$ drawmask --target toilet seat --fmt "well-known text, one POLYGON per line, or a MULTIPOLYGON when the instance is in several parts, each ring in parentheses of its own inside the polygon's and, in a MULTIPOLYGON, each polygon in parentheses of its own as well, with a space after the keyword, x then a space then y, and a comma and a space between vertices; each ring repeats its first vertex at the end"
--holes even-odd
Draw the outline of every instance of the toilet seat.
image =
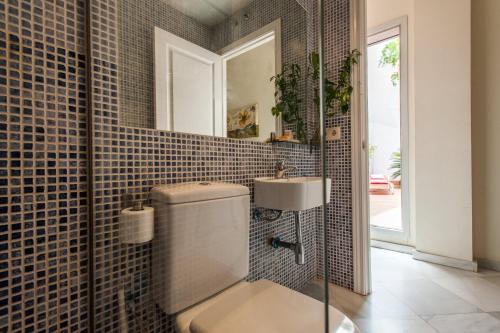
MULTIPOLYGON (((260 280, 252 283, 244 282, 239 283, 217 295, 177 315, 177 325, 180 333, 284 333, 316 333, 324 333, 324 304, 312 298, 267 280, 260 280)), ((336 309, 330 306, 330 333, 360 333, 352 321, 336 309)))

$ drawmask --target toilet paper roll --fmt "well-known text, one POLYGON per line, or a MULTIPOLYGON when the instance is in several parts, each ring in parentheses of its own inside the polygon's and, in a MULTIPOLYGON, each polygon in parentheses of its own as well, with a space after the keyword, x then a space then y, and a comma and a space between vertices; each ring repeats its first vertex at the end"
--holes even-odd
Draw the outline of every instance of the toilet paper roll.
POLYGON ((123 209, 120 215, 119 236, 121 243, 126 244, 139 244, 147 242, 153 239, 154 233, 154 207, 144 206, 142 210, 135 211, 131 208, 123 209))

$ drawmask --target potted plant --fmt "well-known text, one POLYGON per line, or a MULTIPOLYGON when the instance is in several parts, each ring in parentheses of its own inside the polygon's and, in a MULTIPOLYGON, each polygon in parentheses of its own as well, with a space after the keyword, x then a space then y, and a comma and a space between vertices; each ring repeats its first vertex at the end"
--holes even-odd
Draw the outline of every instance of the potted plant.
MULTIPOLYGON (((295 132, 298 140, 303 143, 307 143, 307 137, 304 126, 304 122, 300 114, 300 107, 303 101, 299 96, 299 83, 302 78, 302 71, 300 66, 296 64, 289 65, 285 64, 282 69, 281 73, 275 75, 269 80, 274 81, 276 90, 275 93, 276 104, 272 109, 272 114, 276 117, 281 115, 285 123, 291 124, 295 124, 295 132)), ((343 115, 349 112, 353 87, 351 83, 352 69, 354 65, 358 63, 360 55, 359 50, 353 50, 344 58, 338 78, 338 82, 334 82, 326 78, 324 83, 325 103, 325 114, 330 117, 334 115, 334 108, 337 102, 343 115)), ((317 52, 311 52, 308 57, 309 65, 308 74, 315 84, 314 93, 314 103, 318 112, 320 104, 319 87, 320 66, 319 55, 317 52)), ((315 131, 311 143, 319 144, 319 126, 315 131)), ((325 70, 329 67, 325 64, 325 70)))
POLYGON ((391 178, 392 182, 397 186, 400 186, 401 176, 402 165, 401 164, 401 151, 397 151, 392 153, 391 160, 391 164, 389 169, 392 171, 391 178))
POLYGON ((302 78, 302 72, 300 66, 296 64, 286 65, 283 65, 281 73, 275 75, 269 80, 274 81, 276 90, 274 94, 276 101, 276 105, 272 109, 272 114, 276 117, 281 115, 284 122, 295 125, 295 132, 298 140, 303 143, 307 142, 307 138, 304 127, 304 122, 300 114, 300 107, 302 100, 299 96, 299 84, 302 78))

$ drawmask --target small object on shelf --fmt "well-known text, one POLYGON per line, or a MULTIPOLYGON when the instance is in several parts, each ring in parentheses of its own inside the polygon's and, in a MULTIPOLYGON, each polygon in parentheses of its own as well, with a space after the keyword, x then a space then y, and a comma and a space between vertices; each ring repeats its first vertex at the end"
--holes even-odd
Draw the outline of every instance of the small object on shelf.
POLYGON ((275 139, 271 141, 285 142, 288 142, 299 143, 300 141, 294 138, 293 132, 290 130, 284 130, 284 134, 280 136, 275 137, 275 139))
POLYGON ((274 141, 275 142, 287 142, 296 143, 300 143, 300 141, 295 139, 290 139, 286 137, 280 136, 281 137, 277 137, 274 141))

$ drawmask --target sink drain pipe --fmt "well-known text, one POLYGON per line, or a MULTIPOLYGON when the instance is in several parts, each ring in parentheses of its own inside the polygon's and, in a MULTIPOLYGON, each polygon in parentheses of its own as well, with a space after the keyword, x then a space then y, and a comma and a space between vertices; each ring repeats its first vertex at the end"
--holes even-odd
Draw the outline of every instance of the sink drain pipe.
POLYGON ((293 251, 295 255, 295 260, 296 264, 300 265, 304 265, 305 263, 304 247, 303 244, 301 226, 300 211, 294 211, 295 223, 295 243, 287 242, 283 241, 278 237, 271 238, 271 244, 273 248, 277 249, 281 247, 289 249, 293 251))

